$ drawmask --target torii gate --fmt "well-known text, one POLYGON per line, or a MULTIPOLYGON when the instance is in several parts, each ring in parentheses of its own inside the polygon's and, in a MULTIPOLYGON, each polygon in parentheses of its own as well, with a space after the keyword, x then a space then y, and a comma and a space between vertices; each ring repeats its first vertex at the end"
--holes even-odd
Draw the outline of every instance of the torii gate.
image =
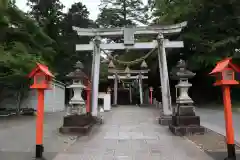
MULTIPOLYGON (((130 70, 128 66, 127 66, 125 70, 119 70, 115 68, 115 66, 111 60, 108 67, 108 72, 113 74, 112 76, 108 76, 108 79, 114 79, 114 104, 116 107, 117 103, 117 99, 118 95, 117 94, 118 84, 118 80, 124 79, 125 80, 133 80, 138 79, 139 86, 140 100, 140 104, 143 104, 143 97, 142 80, 144 79, 148 79, 148 76, 142 75, 149 72, 149 69, 145 69, 148 67, 145 61, 143 61, 140 67, 141 67, 141 70, 130 70), (136 76, 132 76, 131 74, 137 74, 136 76), (127 74, 124 76, 119 74, 127 74)), ((131 96, 131 93, 130 94, 131 96)))
POLYGON ((186 26, 188 22, 183 22, 178 24, 165 26, 153 26, 141 27, 125 28, 127 27, 121 28, 107 28, 89 29, 83 28, 73 27, 73 30, 75 30, 79 36, 83 36, 94 37, 93 41, 88 44, 76 44, 76 51, 89 51, 93 50, 92 80, 92 96, 91 100, 92 108, 92 115, 97 117, 98 113, 98 90, 100 66, 100 58, 101 50, 114 50, 137 49, 152 49, 158 46, 158 55, 160 74, 162 92, 162 96, 163 110, 165 115, 172 115, 171 106, 171 99, 169 87, 169 82, 167 62, 165 48, 183 48, 183 41, 171 41, 164 39, 164 35, 175 34, 181 32, 182 28, 186 26), (101 38, 106 38, 115 37, 119 37, 124 36, 124 43, 119 43, 101 44, 101 38), (141 42, 135 43, 135 35, 141 36, 148 35, 157 36, 157 42, 155 39, 151 42, 141 42))

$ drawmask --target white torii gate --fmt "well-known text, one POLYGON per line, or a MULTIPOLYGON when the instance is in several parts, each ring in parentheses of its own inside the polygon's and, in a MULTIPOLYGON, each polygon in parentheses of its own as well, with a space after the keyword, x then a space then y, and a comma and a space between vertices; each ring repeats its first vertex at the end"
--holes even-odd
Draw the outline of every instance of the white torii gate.
POLYGON ((165 26, 149 27, 121 28, 117 28, 89 29, 83 28, 73 27, 73 30, 75 30, 79 36, 83 36, 94 37, 93 41, 89 44, 76 44, 76 51, 88 51, 93 50, 92 80, 92 96, 91 100, 92 104, 92 115, 97 117, 98 113, 98 98, 100 62, 100 58, 101 50, 114 50, 135 49, 150 49, 154 48, 158 45, 158 55, 159 63, 160 75, 162 90, 162 96, 163 110, 165 115, 172 115, 171 106, 171 99, 169 87, 169 81, 167 63, 166 57, 165 48, 183 48, 183 41, 169 41, 165 39, 163 35, 175 34, 181 32, 182 28, 186 26, 188 22, 183 22, 178 24, 165 26), (151 42, 141 42, 135 43, 134 35, 152 35, 157 36, 157 41, 155 40, 151 42), (102 44, 101 42, 101 38, 117 37, 115 36, 119 37, 124 36, 124 43, 120 43, 102 44))
MULTIPOLYGON (((142 81, 144 79, 148 79, 148 76, 145 76, 141 74, 148 73, 149 69, 137 70, 131 70, 127 67, 125 70, 121 70, 115 69, 114 68, 110 66, 110 68, 108 72, 114 74, 109 76, 108 75, 108 79, 114 79, 114 105, 117 105, 117 81, 118 79, 129 80, 133 80, 137 79, 139 80, 138 84, 139 83, 140 102, 142 105, 143 103, 143 98, 142 81), (139 74, 134 76, 133 75, 130 74, 139 74), (126 75, 119 75, 121 74, 128 74, 126 75)), ((113 65, 112 60, 109 65, 113 65)))

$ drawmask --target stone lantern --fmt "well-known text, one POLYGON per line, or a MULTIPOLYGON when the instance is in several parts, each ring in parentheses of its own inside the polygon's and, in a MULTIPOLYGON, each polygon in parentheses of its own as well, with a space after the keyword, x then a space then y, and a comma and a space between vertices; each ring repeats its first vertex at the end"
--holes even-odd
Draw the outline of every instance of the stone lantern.
POLYGON ((94 116, 90 113, 90 102, 89 95, 88 96, 87 101, 88 110, 86 110, 86 107, 85 102, 82 97, 82 93, 83 89, 86 89, 88 93, 89 94, 90 90, 89 86, 85 87, 83 84, 83 81, 88 79, 85 73, 82 71, 83 67, 82 62, 78 61, 75 66, 75 71, 72 72, 67 75, 67 77, 72 79, 72 84, 67 87, 73 89, 74 93, 74 94, 69 103, 71 105, 68 107, 68 111, 66 116, 64 116, 63 123, 62 127, 59 128, 59 132, 64 133, 68 133, 73 134, 71 133, 83 134, 87 134, 95 124, 100 123, 102 123, 102 119, 94 116))
POLYGON ((75 71, 71 72, 66 76, 71 79, 72 79, 73 83, 67 87, 73 89, 74 94, 69 103, 70 104, 68 108, 67 109, 67 115, 78 114, 86 114, 86 111, 85 102, 82 97, 82 90, 86 88, 83 84, 83 81, 86 77, 84 72, 82 72, 83 66, 81 62, 79 61, 78 61, 75 66, 75 71))
POLYGON ((179 60, 174 70, 172 71, 171 76, 174 79, 179 81, 179 82, 176 86, 176 91, 180 93, 176 95, 176 107, 174 107, 173 111, 172 122, 169 126, 170 129, 174 134, 179 135, 183 135, 197 133, 204 133, 205 129, 204 128, 200 126, 200 117, 195 115, 194 105, 193 104, 193 100, 189 97, 188 92, 189 88, 193 85, 187 81, 189 80, 187 79, 193 78, 196 74, 186 69, 186 62, 183 60, 179 60))
POLYGON ((175 86, 176 88, 176 104, 179 104, 176 106, 181 106, 182 103, 184 105, 184 109, 178 107, 175 107, 173 111, 173 115, 180 114, 182 114, 177 112, 186 112, 188 111, 192 113, 194 108, 191 104, 193 104, 194 103, 192 99, 189 97, 188 92, 189 88, 193 85, 188 82, 188 79, 193 78, 195 75, 196 74, 186 69, 186 62, 183 60, 179 60, 174 71, 171 73, 171 77, 174 79, 179 81, 179 83, 175 86), (179 108, 179 110, 177 109, 179 108), (186 105, 187 104, 189 105, 186 105))

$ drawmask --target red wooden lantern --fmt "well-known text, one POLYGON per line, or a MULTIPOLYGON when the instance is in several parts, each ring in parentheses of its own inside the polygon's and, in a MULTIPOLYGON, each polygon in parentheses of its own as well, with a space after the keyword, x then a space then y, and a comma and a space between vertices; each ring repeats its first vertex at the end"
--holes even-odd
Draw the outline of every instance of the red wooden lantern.
POLYGON ((49 89, 50 87, 50 83, 53 77, 54 77, 52 73, 48 70, 48 67, 42 64, 38 63, 37 64, 37 65, 28 76, 29 78, 33 78, 34 80, 33 84, 30 87, 30 88, 35 89, 49 89))
POLYGON ((236 80, 235 73, 236 72, 240 72, 240 68, 235 65, 231 62, 232 58, 228 58, 218 62, 216 66, 212 71, 210 74, 215 76, 216 78, 216 82, 214 84, 215 86, 226 85, 236 85, 240 83, 236 80))
POLYGON ((225 121, 226 133, 226 137, 227 147, 228 157, 225 159, 236 159, 235 147, 234 132, 232 120, 232 108, 230 90, 230 86, 239 84, 240 83, 236 80, 235 73, 236 72, 240 72, 240 68, 233 64, 232 64, 231 60, 233 60, 231 58, 227 58, 217 63, 216 67, 214 68, 210 74, 212 74, 216 76, 216 82, 213 84, 216 86, 222 86, 223 95, 224 111, 225 121))
POLYGON ((153 92, 153 87, 151 87, 149 88, 150 92, 153 92))
POLYGON ((34 80, 33 84, 29 87, 36 90, 37 88, 38 94, 37 115, 36 124, 36 158, 42 158, 44 149, 43 144, 43 132, 44 114, 44 90, 50 88, 50 83, 53 77, 54 77, 52 73, 48 70, 48 67, 42 64, 38 63, 37 64, 37 65, 28 76, 29 78, 33 78, 34 80))

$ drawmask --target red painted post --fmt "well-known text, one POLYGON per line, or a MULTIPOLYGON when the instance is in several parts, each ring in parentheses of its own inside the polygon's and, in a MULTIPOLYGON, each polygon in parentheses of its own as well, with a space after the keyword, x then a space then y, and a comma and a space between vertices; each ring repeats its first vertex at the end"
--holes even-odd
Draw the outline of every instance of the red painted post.
POLYGON ((87 92, 87 97, 86 108, 86 112, 89 113, 90 113, 90 98, 91 94, 89 93, 91 93, 90 82, 88 82, 87 89, 86 88, 87 92))
POLYGON ((29 78, 33 78, 34 79, 34 83, 30 86, 30 88, 35 89, 37 89, 38 95, 37 113, 36 126, 36 152, 35 154, 36 158, 43 158, 43 153, 44 149, 43 144, 43 133, 44 115, 44 90, 50 88, 50 83, 53 77, 54 77, 52 73, 48 70, 48 67, 42 64, 37 63, 37 68, 36 66, 28 76, 29 78))
POLYGON ((44 89, 40 89, 36 90, 38 91, 38 99, 37 112, 36 129, 36 158, 40 158, 42 157, 43 149, 43 132, 44 116, 44 89))
POLYGON ((232 118, 232 110, 231 99, 230 90, 230 86, 227 85, 222 87, 223 91, 223 95, 224 109, 225 120, 226 132, 226 138, 228 154, 228 158, 232 160, 235 160, 236 158, 235 147, 234 132, 232 118))
POLYGON ((153 98, 152 95, 153 89, 154 88, 150 87, 150 104, 154 103, 153 102, 153 98))
POLYGON ((210 74, 215 76, 216 78, 216 82, 213 84, 216 86, 221 86, 222 88, 223 93, 224 113, 225 121, 226 133, 226 137, 227 149, 228 157, 224 159, 226 160, 236 160, 235 142, 234 137, 234 132, 232 118, 232 107, 231 103, 230 86, 234 85, 238 85, 239 83, 235 78, 235 72, 240 72, 240 68, 232 63, 231 60, 233 59, 229 58, 227 58, 223 60, 218 62, 216 66, 212 71, 210 74))

